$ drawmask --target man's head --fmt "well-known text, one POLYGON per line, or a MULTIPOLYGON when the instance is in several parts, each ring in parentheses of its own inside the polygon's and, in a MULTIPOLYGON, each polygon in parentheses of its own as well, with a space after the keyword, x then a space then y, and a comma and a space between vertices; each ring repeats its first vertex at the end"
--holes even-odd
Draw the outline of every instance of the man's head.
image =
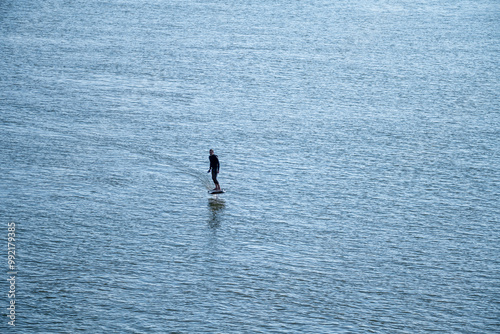
POLYGON ((212 149, 209 150, 210 155, 213 155, 214 154, 214 150, 212 149))

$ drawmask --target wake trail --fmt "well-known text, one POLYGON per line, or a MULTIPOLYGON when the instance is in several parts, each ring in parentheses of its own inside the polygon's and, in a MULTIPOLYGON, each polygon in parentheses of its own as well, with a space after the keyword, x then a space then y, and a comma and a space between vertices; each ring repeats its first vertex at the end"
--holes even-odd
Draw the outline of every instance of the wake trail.
POLYGON ((92 135, 81 133, 72 133, 59 129, 50 127, 43 130, 58 134, 78 142, 83 140, 98 147, 102 147, 117 148, 131 153, 149 158, 153 160, 155 164, 162 166, 170 167, 183 174, 189 175, 196 179, 203 186, 208 190, 212 189, 212 185, 211 178, 208 177, 207 174, 191 167, 169 155, 159 152, 147 147, 147 142, 143 145, 129 141, 124 141, 120 142, 119 138, 115 138, 108 136, 104 136, 96 134, 92 135))
POLYGON ((209 179, 205 174, 201 172, 183 164, 178 163, 172 164, 167 164, 159 162, 156 162, 157 165, 164 166, 173 167, 178 171, 184 174, 190 175, 196 179, 208 190, 212 189, 213 187, 210 180, 209 179))
MULTIPOLYGON (((141 148, 134 152, 148 157, 153 159, 157 165, 169 167, 173 168, 177 171, 183 174, 189 175, 198 180, 202 186, 203 186, 208 190, 212 189, 211 177, 210 179, 207 174, 200 171, 189 166, 175 158, 153 150, 141 148)), ((117 145, 122 146, 121 143, 117 145)), ((126 145, 122 145, 126 148, 126 145)))

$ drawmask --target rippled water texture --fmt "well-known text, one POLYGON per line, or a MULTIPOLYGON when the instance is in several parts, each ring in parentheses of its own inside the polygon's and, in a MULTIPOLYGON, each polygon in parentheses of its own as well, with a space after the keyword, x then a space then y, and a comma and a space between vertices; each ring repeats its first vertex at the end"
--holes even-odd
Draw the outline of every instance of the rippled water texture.
MULTIPOLYGON (((16 329, 10 327, 5 316, 0 321, 0 332, 32 333, 494 333, 500 331, 500 205, 500 115, 500 4, 493 0, 461 1, 435 0, 261 1, 8 0, 0 2, 0 207, 2 249, 6 249, 8 221, 17 223, 16 329), (221 162, 220 183, 228 192, 217 197, 206 194, 212 185, 208 171, 208 150, 213 147, 221 162)), ((0 276, 0 308, 7 314, 7 271, 0 276)), ((6 268, 7 256, 4 251, 1 261, 6 268)))

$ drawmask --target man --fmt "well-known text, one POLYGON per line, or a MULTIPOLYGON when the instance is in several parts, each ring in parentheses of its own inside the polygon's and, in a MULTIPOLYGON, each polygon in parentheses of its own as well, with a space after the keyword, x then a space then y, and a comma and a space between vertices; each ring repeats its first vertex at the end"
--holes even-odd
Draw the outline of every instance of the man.
POLYGON ((209 152, 210 154, 209 158, 210 162, 210 167, 208 171, 208 173, 212 172, 212 178, 215 185, 215 189, 213 190, 219 190, 221 189, 219 183, 217 179, 217 174, 219 173, 220 165, 217 155, 214 154, 214 150, 212 149, 211 148, 209 152))

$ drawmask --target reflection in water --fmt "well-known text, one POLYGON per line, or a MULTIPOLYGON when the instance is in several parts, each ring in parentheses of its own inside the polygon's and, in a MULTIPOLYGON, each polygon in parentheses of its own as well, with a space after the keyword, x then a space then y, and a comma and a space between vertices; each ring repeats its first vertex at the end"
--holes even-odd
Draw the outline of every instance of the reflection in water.
POLYGON ((212 228, 216 228, 220 227, 221 215, 225 208, 225 200, 216 196, 214 197, 209 199, 208 202, 208 206, 210 210, 210 214, 209 225, 212 228))

